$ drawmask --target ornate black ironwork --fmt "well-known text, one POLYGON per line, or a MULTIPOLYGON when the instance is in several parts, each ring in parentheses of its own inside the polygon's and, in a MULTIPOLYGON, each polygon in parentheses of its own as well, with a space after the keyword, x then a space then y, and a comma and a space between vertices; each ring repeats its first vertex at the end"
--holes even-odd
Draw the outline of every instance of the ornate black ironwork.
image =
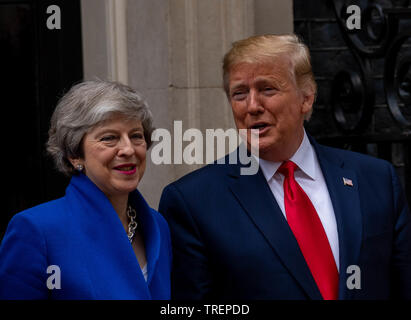
POLYGON ((374 3, 368 3, 366 7, 362 12, 362 25, 360 30, 349 30, 346 25, 347 17, 347 6, 353 4, 343 0, 332 0, 335 14, 344 39, 351 51, 359 67, 359 71, 341 71, 336 74, 332 87, 332 101, 335 119, 340 129, 345 132, 358 132, 365 131, 371 120, 374 109, 375 94, 374 89, 375 85, 372 75, 371 60, 384 57, 384 70, 383 79, 387 104, 392 115, 398 124, 404 128, 411 128, 411 121, 407 119, 400 106, 411 106, 411 55, 407 55, 398 61, 399 52, 406 41, 411 38, 411 31, 399 32, 400 20, 411 18, 411 11, 408 7, 410 0, 391 0, 392 7, 384 9, 381 5, 374 3))
POLYGON ((352 131, 356 131, 367 124, 363 122, 368 120, 372 112, 370 112, 372 105, 369 101, 365 101, 368 95, 362 83, 361 77, 356 71, 340 71, 335 77, 331 87, 332 103, 334 110, 334 115, 341 130, 349 132, 352 131))

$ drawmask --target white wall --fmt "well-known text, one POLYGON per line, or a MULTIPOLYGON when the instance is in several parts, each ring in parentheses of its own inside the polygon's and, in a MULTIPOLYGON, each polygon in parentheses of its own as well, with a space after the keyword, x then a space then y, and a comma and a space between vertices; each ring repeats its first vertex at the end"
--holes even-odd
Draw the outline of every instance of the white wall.
MULTIPOLYGON (((255 34, 293 32, 292 0, 111 0, 82 0, 82 15, 85 80, 96 76, 103 79, 117 80, 127 83, 144 94, 153 112, 156 127, 168 129, 172 133, 174 119, 183 121, 183 129, 198 128, 205 134, 205 129, 228 128, 234 127, 231 111, 221 87, 222 81, 221 63, 223 56, 232 42, 255 34)), ((199 165, 153 165, 148 154, 147 169, 139 188, 151 206, 157 208, 161 193, 164 186, 185 174, 199 167, 199 165)))

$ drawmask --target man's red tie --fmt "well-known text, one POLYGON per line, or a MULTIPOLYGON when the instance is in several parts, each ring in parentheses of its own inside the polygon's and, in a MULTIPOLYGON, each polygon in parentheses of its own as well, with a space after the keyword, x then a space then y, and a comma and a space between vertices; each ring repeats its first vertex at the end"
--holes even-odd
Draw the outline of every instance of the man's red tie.
POLYGON ((286 161, 279 167, 278 171, 285 176, 284 185, 284 197, 285 209, 288 223, 297 241, 313 277, 322 295, 325 300, 336 300, 338 297, 338 272, 334 258, 327 237, 317 213, 312 203, 307 195, 294 178, 294 172, 296 168, 296 164, 290 161, 286 161))

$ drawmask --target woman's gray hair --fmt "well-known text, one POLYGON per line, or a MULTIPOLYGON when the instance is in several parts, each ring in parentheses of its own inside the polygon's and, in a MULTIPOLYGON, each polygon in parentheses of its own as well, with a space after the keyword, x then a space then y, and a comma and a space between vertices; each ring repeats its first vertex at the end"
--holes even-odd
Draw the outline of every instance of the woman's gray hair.
POLYGON ((127 118, 140 120, 144 131, 145 140, 148 148, 152 145, 151 136, 154 129, 152 122, 152 115, 147 104, 140 94, 128 86, 117 82, 98 80, 92 80, 80 83, 72 87, 60 100, 52 116, 47 145, 47 151, 52 157, 58 170, 66 175, 71 176, 75 171, 69 159, 83 158, 82 140, 85 134, 98 124, 116 114, 124 115, 127 118))

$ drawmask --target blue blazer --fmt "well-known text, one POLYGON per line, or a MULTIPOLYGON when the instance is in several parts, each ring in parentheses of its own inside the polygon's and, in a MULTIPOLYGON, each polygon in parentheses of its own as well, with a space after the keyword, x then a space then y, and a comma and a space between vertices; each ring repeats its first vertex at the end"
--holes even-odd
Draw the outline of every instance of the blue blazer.
POLYGON ((170 289, 171 246, 168 225, 159 213, 150 208, 137 190, 131 193, 130 198, 139 216, 139 221, 142 225, 147 260, 148 278, 146 282, 122 224, 107 197, 84 175, 72 176, 64 197, 32 208, 15 215, 9 224, 0 248, 0 299, 170 299, 170 289), (51 264, 60 267, 61 289, 48 290, 47 281, 57 275, 56 271, 46 270, 51 264))
MULTIPOLYGON (((309 270, 295 238, 284 217, 261 171, 251 176, 240 175, 241 164, 228 164, 227 156, 225 164, 212 164, 198 170, 167 186, 162 193, 159 210, 169 222, 174 250, 172 280, 172 299, 323 299, 309 270)), ((338 231, 340 272, 339 277, 339 299, 386 299, 396 297, 411 299, 411 217, 399 181, 392 165, 385 161, 360 154, 319 145, 311 138, 325 178, 335 213, 338 231), (352 179, 353 186, 344 185, 343 178, 352 179), (352 273, 350 265, 358 266, 360 272, 352 273), (347 279, 349 284, 356 284, 356 288, 347 285, 347 279)))

